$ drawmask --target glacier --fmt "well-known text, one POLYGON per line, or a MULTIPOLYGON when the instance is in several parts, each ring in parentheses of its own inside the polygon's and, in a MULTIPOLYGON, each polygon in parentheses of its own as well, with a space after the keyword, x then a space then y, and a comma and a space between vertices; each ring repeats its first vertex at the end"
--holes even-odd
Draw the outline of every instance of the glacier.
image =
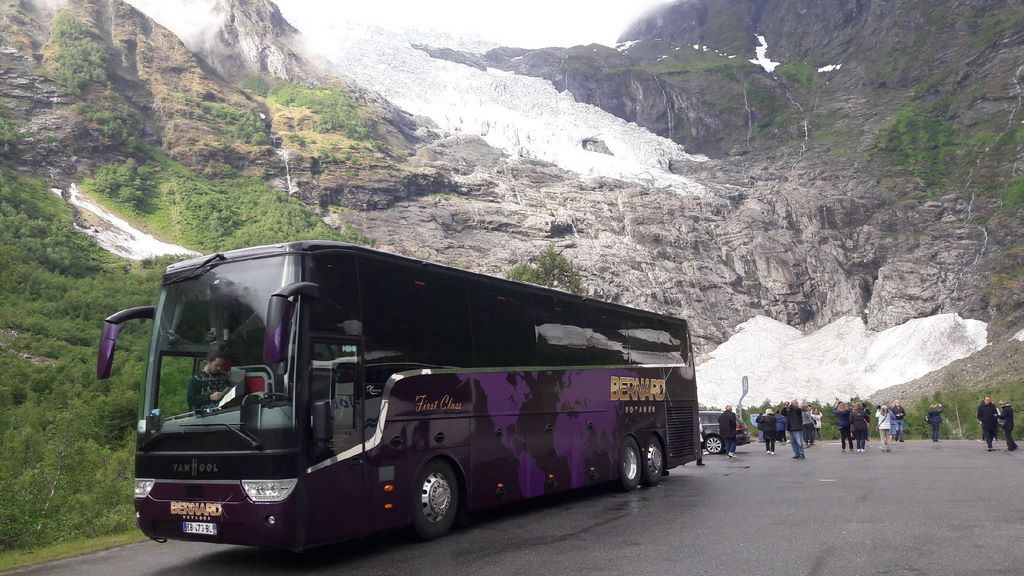
POLYGON ((485 71, 445 60, 435 59, 411 46, 409 33, 393 34, 380 28, 350 23, 324 23, 293 21, 307 39, 309 48, 327 60, 338 73, 380 94, 408 112, 432 119, 443 132, 477 135, 514 158, 526 158, 548 162, 585 177, 610 177, 686 195, 709 195, 708 187, 670 169, 686 162, 707 162, 707 157, 687 153, 682 146, 591 105, 580 103, 567 91, 560 91, 547 80, 490 69, 485 71), (585 150, 582 142, 598 138, 606 144, 612 155, 585 150))

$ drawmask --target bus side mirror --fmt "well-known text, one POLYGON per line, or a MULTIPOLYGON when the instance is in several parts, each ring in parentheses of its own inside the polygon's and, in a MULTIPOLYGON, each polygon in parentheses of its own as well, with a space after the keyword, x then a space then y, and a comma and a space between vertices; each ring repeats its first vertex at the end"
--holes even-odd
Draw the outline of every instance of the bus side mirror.
POLYGON ((97 379, 106 379, 110 377, 113 359, 116 349, 116 344, 120 331, 120 324, 125 321, 136 319, 154 319, 156 309, 152 306, 141 306, 120 311, 106 318, 98 349, 97 364, 97 379))
POLYGON ((291 298, 298 296, 316 299, 319 293, 319 285, 307 282, 300 282, 287 285, 271 296, 268 305, 263 347, 263 360, 265 364, 274 364, 284 360, 287 353, 287 347, 290 337, 290 328, 295 305, 291 298))
POLYGON ((333 438, 334 430, 334 412, 332 408, 330 400, 320 400, 313 403, 312 418, 313 441, 317 443, 321 443, 325 444, 333 438))

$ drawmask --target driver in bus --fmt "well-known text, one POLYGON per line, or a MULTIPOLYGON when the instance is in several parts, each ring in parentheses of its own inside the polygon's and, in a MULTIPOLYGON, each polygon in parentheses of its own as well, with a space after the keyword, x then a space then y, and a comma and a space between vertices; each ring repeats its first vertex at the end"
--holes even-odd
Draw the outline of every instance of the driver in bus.
POLYGON ((232 387, 226 370, 227 360, 225 353, 218 351, 213 351, 206 357, 205 364, 202 370, 193 375, 189 381, 187 389, 187 401, 191 410, 200 410, 215 406, 232 387))

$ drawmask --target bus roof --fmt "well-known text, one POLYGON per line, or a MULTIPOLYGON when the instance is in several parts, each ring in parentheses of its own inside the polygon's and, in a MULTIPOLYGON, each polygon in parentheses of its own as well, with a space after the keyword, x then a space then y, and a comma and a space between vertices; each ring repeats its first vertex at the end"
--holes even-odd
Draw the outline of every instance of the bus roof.
POLYGON ((343 242, 322 240, 306 240, 237 249, 198 257, 169 265, 165 272, 165 283, 171 277, 180 277, 185 273, 214 259, 218 261, 236 261, 292 253, 298 254, 325 251, 345 251, 400 263, 416 265, 468 279, 496 284, 516 287, 533 293, 574 300, 583 303, 599 305, 612 309, 644 314, 685 323, 683 319, 646 310, 577 295, 562 290, 460 269, 433 262, 411 258, 358 245, 343 242))

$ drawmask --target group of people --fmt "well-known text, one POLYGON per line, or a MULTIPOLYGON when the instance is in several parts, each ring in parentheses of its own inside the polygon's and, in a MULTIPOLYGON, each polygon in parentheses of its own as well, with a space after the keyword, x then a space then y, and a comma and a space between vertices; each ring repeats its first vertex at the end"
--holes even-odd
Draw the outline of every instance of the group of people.
MULTIPOLYGON (((846 452, 848 443, 850 452, 865 453, 870 426, 870 411, 861 401, 851 407, 844 402, 837 399, 832 411, 836 417, 840 433, 842 451, 846 452)), ((886 405, 876 405, 875 419, 878 432, 883 444, 882 451, 891 451, 892 444, 896 442, 904 442, 904 423, 906 412, 898 399, 891 409, 886 405)))
POLYGON ((805 459, 804 449, 805 445, 813 446, 816 438, 820 437, 821 419, 821 412, 805 404, 801 405, 797 400, 792 400, 776 415, 772 409, 767 409, 764 414, 757 417, 756 423, 759 433, 765 444, 765 453, 771 455, 775 454, 776 442, 787 443, 786 436, 789 432, 789 441, 794 453, 793 459, 805 459))
POLYGON ((981 424, 983 436, 988 451, 994 451, 993 443, 997 435, 999 428, 1003 428, 1008 451, 1013 451, 1017 449, 1017 445, 1012 436, 1014 422, 1012 405, 1005 401, 999 401, 1000 407, 998 408, 994 405, 990 396, 985 396, 977 411, 977 418, 981 424))
MULTIPOLYGON (((756 425, 765 445, 765 454, 774 455, 777 442, 786 443, 787 431, 795 459, 805 459, 804 445, 813 445, 816 437, 820 438, 821 412, 793 399, 777 414, 770 408, 756 418, 756 425)), ((832 410, 837 419, 842 452, 865 452, 871 424, 870 410, 862 401, 851 406, 837 398, 832 410)), ((981 423, 983 435, 988 451, 994 451, 993 443, 1000 428, 1004 430, 1008 452, 1018 449, 1012 435, 1014 426, 1013 409, 1009 402, 1000 401, 998 409, 987 395, 979 406, 977 417, 981 423)), ((874 416, 883 451, 891 452, 893 444, 905 441, 906 410, 898 399, 891 408, 884 404, 876 405, 874 416)), ((718 419, 726 456, 735 459, 736 440, 735 436, 736 416, 729 404, 718 419)), ((926 418, 931 427, 931 440, 938 443, 943 408, 939 403, 929 406, 926 418)))

